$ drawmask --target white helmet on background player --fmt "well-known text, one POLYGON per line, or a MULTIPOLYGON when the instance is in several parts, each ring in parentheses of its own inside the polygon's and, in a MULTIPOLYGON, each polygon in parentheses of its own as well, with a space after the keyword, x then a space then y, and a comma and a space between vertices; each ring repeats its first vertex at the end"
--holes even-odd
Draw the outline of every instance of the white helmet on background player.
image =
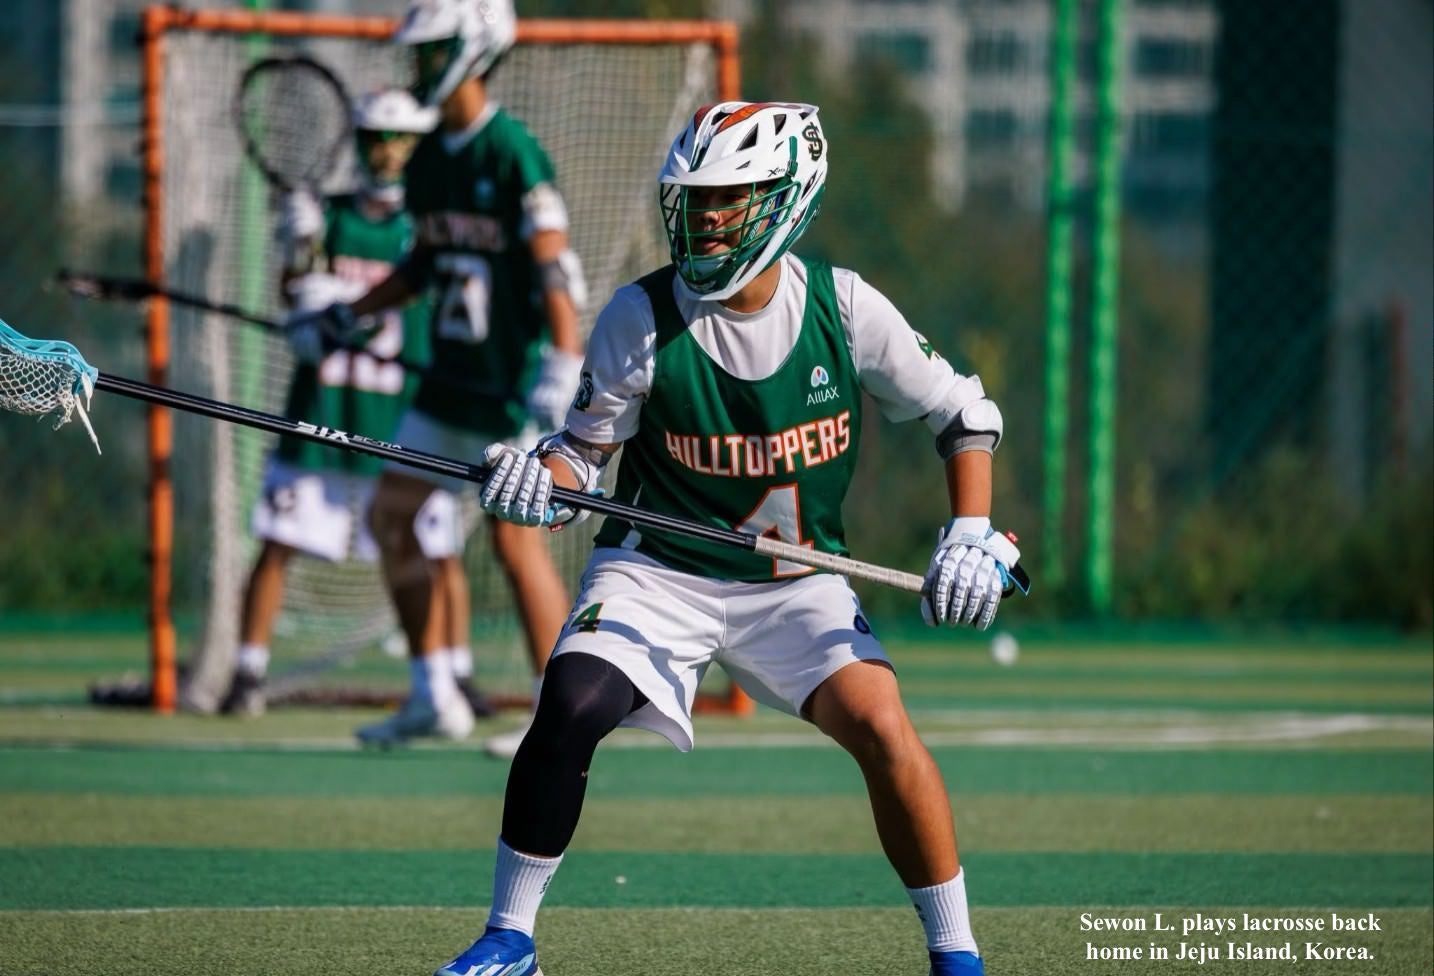
POLYGON ((393 133, 423 134, 433 129, 437 122, 437 113, 434 109, 420 105, 413 95, 401 88, 385 88, 364 94, 355 99, 352 109, 352 120, 355 129, 393 133))
POLYGON ((791 103, 752 103, 734 101, 703 107, 672 144, 659 179, 659 200, 672 258, 683 281, 704 300, 722 300, 737 292, 790 249, 819 209, 828 168, 827 145, 814 105, 791 103), (750 196, 738 205, 746 210, 739 221, 704 233, 694 219, 703 208, 688 205, 691 188, 750 187, 750 196), (715 254, 693 253, 704 237, 727 236, 740 231, 738 243, 715 254))
POLYGON ((432 129, 437 123, 437 110, 421 106, 411 94, 403 89, 389 88, 366 93, 353 101, 351 115, 355 132, 356 150, 362 192, 369 198, 398 206, 402 204, 402 170, 418 137, 432 129), (375 150, 380 143, 388 150, 378 154, 375 162, 375 150))
POLYGON ((394 42, 415 47, 416 79, 414 94, 427 106, 439 106, 466 78, 485 75, 512 46, 516 36, 517 20, 512 0, 412 0, 394 37, 394 42))

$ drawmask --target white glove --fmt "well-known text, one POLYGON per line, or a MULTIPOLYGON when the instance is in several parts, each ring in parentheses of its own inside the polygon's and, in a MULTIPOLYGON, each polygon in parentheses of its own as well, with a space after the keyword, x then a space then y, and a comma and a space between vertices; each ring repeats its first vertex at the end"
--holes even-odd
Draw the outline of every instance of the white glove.
POLYGON ((527 394, 526 407, 540 428, 545 432, 554 430, 561 426, 566 418, 567 411, 577 392, 584 359, 547 344, 542 350, 540 367, 536 381, 527 394))
POLYGON ((368 290, 362 282, 325 273, 313 272, 290 279, 285 286, 290 302, 291 310, 297 313, 321 311, 336 303, 351 303, 361 297, 368 290))
POLYGON ((280 242, 287 243, 303 240, 312 240, 322 235, 324 228, 324 212, 319 200, 308 189, 298 189, 286 194, 280 205, 276 232, 280 242))
POLYGON ((550 498, 553 485, 551 473, 536 455, 525 453, 513 447, 495 443, 486 447, 481 464, 491 469, 480 491, 480 504, 484 511, 498 518, 524 526, 551 525, 554 513, 550 511, 550 498))
POLYGON ((310 191, 301 189, 293 191, 286 196, 280 206, 275 236, 280 246, 284 268, 294 271, 306 271, 313 265, 324 231, 325 221, 322 206, 310 191))
POLYGON ((292 313, 285 324, 285 331, 296 358, 303 363, 318 364, 329 351, 347 346, 358 332, 356 320, 351 307, 341 303, 335 303, 319 311, 292 313))
POLYGON ((1019 561, 1020 551, 1010 539, 992 529, 989 519, 984 517, 956 517, 938 535, 937 545, 927 571, 921 607, 924 621, 930 626, 972 623, 979 629, 986 630, 993 620, 1003 594, 1010 581, 1009 569, 1019 561))

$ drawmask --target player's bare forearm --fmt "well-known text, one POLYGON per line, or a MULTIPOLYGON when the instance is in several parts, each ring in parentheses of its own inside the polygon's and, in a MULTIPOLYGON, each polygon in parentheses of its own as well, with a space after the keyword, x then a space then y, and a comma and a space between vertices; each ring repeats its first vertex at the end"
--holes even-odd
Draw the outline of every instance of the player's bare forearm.
MULTIPOLYGON (((543 463, 552 473, 554 486, 575 490, 583 489, 570 465, 559 457, 552 455, 543 458, 543 463)), ((619 444, 598 445, 576 437, 570 433, 563 435, 584 449, 596 449, 609 459, 619 448, 619 444)))
POLYGON ((981 450, 966 450, 952 456, 946 463, 946 479, 952 516, 970 516, 989 517, 991 513, 992 495, 992 453, 981 450))
POLYGON ((413 292, 407 279, 401 272, 395 271, 352 304, 353 313, 359 317, 402 305, 412 296, 413 292))

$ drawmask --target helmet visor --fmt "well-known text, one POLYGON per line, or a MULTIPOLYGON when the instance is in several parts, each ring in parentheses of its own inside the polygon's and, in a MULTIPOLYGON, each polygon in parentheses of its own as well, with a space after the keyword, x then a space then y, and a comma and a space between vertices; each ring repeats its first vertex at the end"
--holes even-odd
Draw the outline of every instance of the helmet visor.
POLYGON ((415 133, 380 130, 361 129, 356 132, 356 149, 360 164, 378 186, 396 183, 401 179, 403 170, 420 137, 415 133))
POLYGON ((430 104, 431 97, 438 89, 458 55, 461 40, 456 36, 431 41, 421 42, 413 46, 414 83, 411 90, 415 98, 422 104, 430 104))
POLYGON ((765 182, 719 187, 663 185, 660 203, 670 245, 671 258, 686 283, 699 293, 718 290, 754 261, 786 221, 797 195, 794 182, 787 178, 765 182))

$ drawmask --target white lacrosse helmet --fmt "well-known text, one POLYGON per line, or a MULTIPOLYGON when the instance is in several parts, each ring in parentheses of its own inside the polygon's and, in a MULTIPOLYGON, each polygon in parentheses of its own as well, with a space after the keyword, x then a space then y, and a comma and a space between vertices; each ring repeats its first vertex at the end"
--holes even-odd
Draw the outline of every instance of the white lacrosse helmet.
POLYGON ((438 110, 421 106, 410 93, 401 89, 392 88, 369 92, 355 99, 350 109, 355 132, 355 145, 361 192, 371 201, 397 207, 403 204, 402 170, 420 134, 430 131, 437 124, 438 110), (375 143, 387 143, 387 148, 374 164, 375 143))
POLYGON ((511 47, 516 39, 517 20, 512 0, 412 0, 393 40, 415 48, 417 79, 413 93, 426 106, 439 106, 466 78, 485 75, 511 47))
POLYGON ((432 130, 437 122, 437 113, 435 109, 423 106, 407 91, 396 87, 369 92, 356 98, 352 107, 352 119, 355 130, 388 133, 404 133, 421 134, 432 130))
POLYGON ((659 178, 659 199, 672 259, 683 281, 703 300, 721 300, 736 293, 790 249, 819 210, 828 168, 828 146, 814 105, 794 103, 752 103, 733 101, 702 107, 672 145, 659 178), (697 208, 688 205, 689 190, 695 187, 741 187, 749 189, 740 223, 705 233, 696 222, 697 208), (693 253, 704 237, 729 235, 740 229, 742 235, 736 245, 714 254, 693 253))

